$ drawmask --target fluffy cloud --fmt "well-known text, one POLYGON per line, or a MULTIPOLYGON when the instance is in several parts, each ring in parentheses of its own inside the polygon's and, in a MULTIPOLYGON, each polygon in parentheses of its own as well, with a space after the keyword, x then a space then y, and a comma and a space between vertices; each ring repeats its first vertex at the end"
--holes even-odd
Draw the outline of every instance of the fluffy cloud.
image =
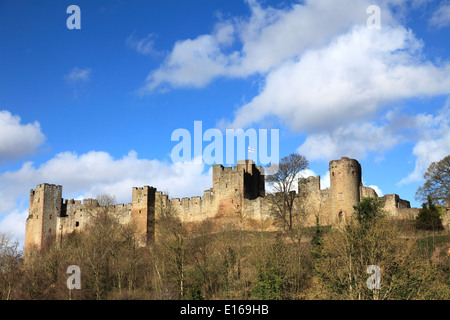
POLYGON ((154 41, 155 35, 153 34, 148 34, 146 37, 139 39, 133 34, 127 38, 126 42, 127 46, 134 49, 140 54, 145 55, 158 54, 158 51, 154 49, 154 41))
MULTIPOLYGON (((318 1, 306 1, 302 4, 295 4, 286 9, 262 8, 256 0, 247 1, 252 15, 248 18, 237 18, 218 22, 210 34, 204 34, 192 39, 181 40, 175 43, 173 50, 169 53, 164 63, 157 69, 150 73, 142 90, 143 93, 151 92, 158 87, 166 85, 170 87, 203 87, 219 76, 233 77, 246 77, 254 73, 265 74, 273 68, 280 66, 283 62, 307 50, 325 45, 338 34, 347 31, 353 24, 365 24, 367 17, 366 9, 371 4, 363 0, 345 0, 337 2, 332 0, 318 1)), ((388 22, 392 20, 388 10, 383 17, 384 21, 388 22)))
POLYGON ((432 162, 436 162, 441 160, 446 156, 450 154, 450 98, 445 107, 435 116, 428 114, 420 114, 415 117, 415 126, 420 129, 416 143, 413 149, 413 153, 416 157, 415 168, 410 174, 399 182, 399 185, 407 184, 415 182, 419 182, 423 180, 423 175, 426 171, 428 167, 432 162))
POLYGON ((0 110, 0 164, 5 161, 10 160, 14 160, 34 153, 39 146, 45 141, 45 137, 41 130, 39 122, 24 124, 21 123, 21 119, 18 115, 13 115, 8 111, 4 110, 0 110))
POLYGON ((143 93, 154 90, 157 87, 165 83, 169 83, 174 87, 202 87, 211 81, 211 79, 225 71, 229 58, 220 52, 219 45, 216 39, 210 35, 204 35, 192 40, 186 40, 182 42, 177 42, 173 50, 165 62, 163 67, 153 72, 148 76, 146 85, 142 90, 143 93))
MULTIPOLYGON (((409 30, 401 26, 391 12, 391 7, 404 8, 405 2, 395 0, 380 1, 382 30, 369 30, 366 25, 368 1, 306 1, 284 9, 264 8, 256 1, 248 0, 251 13, 250 18, 236 18, 218 22, 212 32, 190 39, 177 41, 162 66, 150 73, 142 92, 151 92, 159 87, 203 87, 218 77, 245 77, 257 73, 264 77, 261 90, 251 101, 236 110, 231 123, 224 119, 218 121, 227 127, 244 128, 272 117, 278 118, 294 132, 307 134, 306 140, 298 149, 310 159, 330 159, 345 155, 360 158, 372 151, 379 152, 390 149, 402 140, 389 121, 382 123, 376 118, 392 103, 404 99, 450 93, 450 63, 434 64, 423 59, 422 50, 423 43, 409 30)), ((424 6, 424 1, 412 1, 412 7, 424 6)))
POLYGON ((2 219, 0 221, 0 233, 6 234, 12 236, 12 241, 18 241, 20 246, 23 246, 23 241, 25 236, 25 232, 26 220, 28 216, 28 210, 24 210, 19 212, 18 211, 14 211, 7 215, 2 219))
POLYGON ((349 32, 339 37, 328 46, 317 50, 310 50, 297 59, 288 61, 268 74, 262 92, 249 103, 243 106, 236 112, 232 127, 245 127, 254 122, 259 122, 267 116, 276 116, 284 121, 289 127, 298 132, 329 130, 352 122, 370 119, 387 103, 410 97, 450 93, 450 64, 439 66, 419 60, 421 44, 411 32, 401 27, 370 30, 365 27, 355 27, 349 32))
POLYGON ((68 81, 72 83, 81 82, 85 82, 90 80, 91 70, 90 68, 82 68, 74 67, 68 74, 64 75, 64 78, 68 81))
POLYGON ((378 186, 374 185, 369 185, 371 186, 367 186, 373 189, 377 194, 380 197, 382 197, 384 194, 380 188, 378 186))
POLYGON ((211 187, 211 172, 204 172, 205 168, 204 164, 197 164, 165 163, 157 160, 139 159, 133 150, 119 159, 114 159, 109 153, 92 151, 81 155, 70 152, 61 153, 36 168, 31 162, 25 163, 19 170, 4 173, 0 175, 0 185, 5 186, 0 189, 0 214, 10 212, 16 208, 26 206, 30 189, 41 183, 51 183, 63 186, 63 197, 68 198, 95 198, 98 194, 105 193, 115 195, 118 202, 125 203, 131 202, 131 188, 147 185, 153 186, 162 191, 167 191, 171 197, 203 195, 203 191, 211 187))
POLYGON ((302 145, 297 150, 299 153, 304 155, 311 160, 321 160, 338 159, 343 156, 355 158, 364 158, 369 151, 381 153, 393 147, 401 140, 401 136, 396 132, 391 124, 378 125, 374 123, 364 122, 362 123, 354 123, 337 127, 333 130, 310 134, 302 145))
POLYGON ((320 181, 320 185, 321 189, 325 189, 330 188, 330 173, 328 170, 325 175, 321 176, 320 181))
POLYGON ((23 242, 25 223, 28 212, 29 191, 42 183, 51 183, 63 186, 63 197, 77 199, 96 198, 98 194, 107 193, 115 196, 118 203, 130 203, 132 187, 140 187, 146 185, 154 186, 160 191, 166 192, 172 197, 203 196, 203 191, 211 187, 212 179, 211 170, 205 172, 205 165, 194 161, 190 163, 167 163, 156 160, 138 159, 136 152, 131 151, 120 159, 115 159, 107 152, 92 151, 81 155, 71 152, 63 152, 37 167, 31 162, 26 162, 19 170, 0 173, 0 227, 0 232, 8 232, 23 242))
POLYGON ((450 25, 450 3, 447 2, 446 4, 442 4, 433 14, 429 22, 431 26, 433 26, 439 28, 446 27, 450 25))

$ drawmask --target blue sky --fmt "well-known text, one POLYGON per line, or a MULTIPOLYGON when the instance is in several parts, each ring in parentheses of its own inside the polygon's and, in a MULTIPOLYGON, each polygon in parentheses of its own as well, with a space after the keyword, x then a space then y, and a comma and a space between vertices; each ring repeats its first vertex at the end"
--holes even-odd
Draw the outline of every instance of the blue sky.
POLYGON ((204 0, 132 1, 7 1, 0 1, 0 230, 23 240, 30 189, 43 182, 63 185, 63 198, 88 198, 105 192, 114 194, 119 202, 130 202, 132 186, 152 185, 176 197, 202 195, 212 184, 208 165, 173 163, 170 154, 176 143, 170 139, 175 129, 183 128, 193 133, 194 121, 202 121, 204 131, 209 128, 280 129, 280 158, 296 151, 305 155, 311 164, 306 174, 320 175, 326 188, 329 161, 345 156, 358 159, 362 166, 364 184, 375 188, 381 194, 396 193, 416 206, 421 206, 414 199, 415 192, 422 183, 423 173, 432 161, 438 161, 450 153, 450 40, 450 1, 413 0, 273 1, 204 0), (81 29, 68 30, 66 20, 71 16, 65 11, 73 3, 81 8, 81 29), (367 8, 375 3, 380 9, 380 29, 369 29, 367 8))

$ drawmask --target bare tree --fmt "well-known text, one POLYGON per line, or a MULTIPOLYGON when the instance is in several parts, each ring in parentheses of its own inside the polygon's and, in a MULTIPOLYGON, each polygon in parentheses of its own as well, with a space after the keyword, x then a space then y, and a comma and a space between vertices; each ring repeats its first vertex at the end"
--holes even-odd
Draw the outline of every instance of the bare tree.
POLYGON ((0 234, 0 299, 4 300, 8 300, 12 299, 14 291, 18 279, 18 268, 21 263, 21 255, 18 249, 18 243, 11 241, 10 237, 5 234, 0 234))
POLYGON ((415 196, 416 200, 421 200, 422 202, 426 202, 429 195, 433 201, 437 203, 445 205, 450 206, 450 154, 444 158, 438 162, 432 162, 429 166, 425 174, 424 173, 424 178, 426 181, 423 186, 419 187, 417 191, 415 196))
MULTIPOLYGON (((162 270, 157 273, 164 272, 168 280, 176 283, 178 295, 179 299, 184 299, 186 294, 185 290, 186 274, 187 242, 187 231, 179 218, 169 205, 165 206, 160 207, 158 226, 158 240, 155 246, 157 256, 161 266, 160 268, 155 260, 154 264, 155 270, 162 270)), ((160 284, 162 290, 165 284, 162 281, 163 277, 159 275, 161 282, 160 284)))
POLYGON ((101 206, 107 207, 116 203, 116 199, 114 195, 103 193, 104 194, 97 195, 98 204, 101 206))
POLYGON ((272 213, 277 219, 281 221, 285 230, 292 231, 295 219, 294 204, 296 193, 293 189, 295 185, 295 180, 300 172, 308 167, 308 160, 302 155, 293 153, 281 159, 280 163, 271 166, 273 169, 275 166, 275 172, 267 176, 266 180, 273 189, 273 193, 268 197, 269 203, 272 209, 272 213))

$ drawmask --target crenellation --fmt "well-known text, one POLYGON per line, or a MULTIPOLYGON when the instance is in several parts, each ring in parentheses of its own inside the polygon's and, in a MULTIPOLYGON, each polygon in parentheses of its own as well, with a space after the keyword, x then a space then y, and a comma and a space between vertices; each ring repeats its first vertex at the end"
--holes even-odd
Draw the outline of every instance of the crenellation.
POLYGON ((99 206, 99 204, 97 199, 93 199, 89 198, 90 199, 84 199, 83 201, 83 205, 90 206, 99 206))
POLYGON ((360 189, 360 198, 362 199, 366 197, 378 197, 378 195, 375 190, 369 187, 365 186, 361 186, 360 189))
MULTIPOLYGON (((90 222, 91 217, 97 213, 102 212, 113 215, 118 218, 120 223, 133 223, 136 228, 139 246, 144 246, 154 241, 158 234, 158 221, 167 209, 178 216, 183 223, 194 223, 209 219, 219 219, 225 223, 240 223, 243 216, 259 228, 263 225, 268 230, 274 226, 267 199, 265 192, 265 182, 264 169, 260 166, 256 166, 252 160, 242 160, 233 167, 225 167, 221 165, 213 165, 212 188, 203 191, 203 196, 173 198, 151 186, 132 187, 132 203, 111 205, 107 207, 100 206, 98 200, 89 198, 81 200, 62 199, 62 186, 45 183, 41 184, 30 190, 30 202, 29 213, 26 224, 25 251, 34 246, 42 249, 45 243, 53 241, 61 242, 67 234, 83 230, 90 222)), ((320 176, 298 179, 298 189, 292 191, 294 198, 294 208, 306 213, 306 223, 311 226, 315 225, 317 216, 322 225, 338 224, 345 221, 353 212, 353 206, 365 197, 378 197, 374 189, 362 185, 361 166, 357 160, 344 157, 329 162, 330 178, 330 188, 321 189, 320 176)), ((392 216, 406 216, 414 214, 409 202, 394 194, 381 197, 385 203, 385 210, 392 216)), ((250 227, 252 223, 245 224, 250 227)))
POLYGON ((209 190, 205 190, 203 196, 202 200, 205 202, 211 202, 213 199, 213 193, 211 189, 207 189, 209 190))

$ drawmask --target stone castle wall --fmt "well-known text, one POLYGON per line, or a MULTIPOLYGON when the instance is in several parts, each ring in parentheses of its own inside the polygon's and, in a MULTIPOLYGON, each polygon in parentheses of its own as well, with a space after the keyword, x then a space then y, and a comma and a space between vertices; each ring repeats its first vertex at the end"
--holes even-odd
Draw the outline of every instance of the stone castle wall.
MULTIPOLYGON (((60 241, 69 233, 82 230, 89 224, 91 217, 102 210, 118 218, 121 223, 133 223, 136 227, 140 244, 145 245, 155 240, 155 232, 158 220, 165 211, 176 215, 185 223, 196 223, 209 219, 216 219, 218 223, 240 225, 250 229, 261 228, 269 230, 274 228, 273 218, 271 214, 270 195, 266 196, 263 169, 257 166, 250 160, 238 161, 236 167, 213 166, 212 188, 205 190, 203 195, 189 198, 171 198, 152 187, 132 188, 132 203, 101 207, 96 199, 76 200, 62 200, 62 186, 43 184, 30 191, 30 201, 29 214, 26 224, 25 251, 32 246, 42 248, 45 242, 60 241)), ((361 166, 357 160, 344 157, 342 159, 330 161, 330 189, 321 189, 319 176, 298 179, 298 190, 292 191, 295 195, 294 206, 295 210, 303 215, 306 225, 314 226, 318 217, 320 225, 328 225, 345 221, 353 211, 353 207, 364 197, 379 197, 373 189, 362 185, 361 181, 361 166)), ((385 209, 391 216, 402 217, 417 213, 414 210, 410 211, 410 203, 393 194, 381 197, 385 203, 385 209)))

